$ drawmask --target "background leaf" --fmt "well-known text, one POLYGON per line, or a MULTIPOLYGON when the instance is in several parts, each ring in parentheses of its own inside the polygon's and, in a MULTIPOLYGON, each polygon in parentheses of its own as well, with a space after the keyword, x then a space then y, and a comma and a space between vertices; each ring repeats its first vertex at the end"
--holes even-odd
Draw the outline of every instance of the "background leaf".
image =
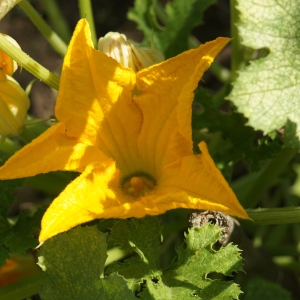
POLYGON ((245 295, 244 300, 255 300, 262 299, 283 300, 290 300, 292 299, 288 291, 281 287, 280 285, 273 282, 268 281, 261 278, 254 278, 248 281, 245 291, 245 295))
MULTIPOLYGON (((300 104, 299 99, 300 85, 300 78, 299 69, 300 65, 299 10, 299 2, 296 0, 287 0, 283 2, 279 2, 275 0, 267 0, 262 2, 256 1, 238 0, 238 9, 240 12, 240 21, 238 25, 239 31, 243 41, 243 44, 254 49, 268 48, 270 54, 265 58, 253 61, 243 70, 239 71, 239 77, 233 85, 233 89, 229 98, 249 120, 248 124, 267 133, 280 128, 285 125, 288 119, 297 125, 295 132, 298 140, 300 136, 300 104)), ((295 147, 299 146, 298 142, 294 143, 295 147)))
POLYGON ((165 54, 166 58, 172 57, 190 48, 189 45, 189 36, 192 29, 202 23, 202 17, 204 10, 216 1, 214 0, 177 0, 167 3, 164 11, 155 0, 137 0, 134 7, 128 12, 128 18, 131 20, 136 22, 139 29, 143 31, 144 35, 144 44, 148 46, 152 40, 156 48, 165 54), (163 22, 163 26, 159 24, 163 22))

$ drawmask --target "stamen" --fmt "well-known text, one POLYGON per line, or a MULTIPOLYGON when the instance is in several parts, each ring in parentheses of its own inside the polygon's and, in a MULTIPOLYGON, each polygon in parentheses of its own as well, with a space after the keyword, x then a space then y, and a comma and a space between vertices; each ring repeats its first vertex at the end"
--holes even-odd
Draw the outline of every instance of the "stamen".
POLYGON ((125 193, 133 197, 137 197, 142 196, 144 195, 155 187, 155 182, 153 178, 148 175, 142 174, 141 175, 136 173, 131 177, 128 178, 123 181, 122 186, 125 193))
POLYGON ((143 179, 142 179, 139 177, 132 177, 130 180, 131 187, 132 187, 135 194, 140 194, 140 193, 145 187, 143 179))

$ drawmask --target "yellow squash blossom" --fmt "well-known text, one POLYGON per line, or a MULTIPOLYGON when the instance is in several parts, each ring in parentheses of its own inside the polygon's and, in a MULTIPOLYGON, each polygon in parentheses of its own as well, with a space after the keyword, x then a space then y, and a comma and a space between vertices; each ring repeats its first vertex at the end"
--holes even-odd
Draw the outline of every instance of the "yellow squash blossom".
POLYGON ((94 49, 87 20, 80 20, 75 30, 64 61, 56 107, 56 115, 59 122, 13 156, 0 170, 0 179, 24 177, 56 170, 74 170, 82 173, 55 199, 46 212, 42 220, 42 227, 39 239, 42 242, 79 224, 99 218, 118 218, 141 217, 161 214, 170 209, 181 208, 218 210, 242 218, 248 217, 231 189, 215 165, 204 142, 199 143, 201 154, 194 155, 192 149, 191 112, 193 93, 200 79, 215 57, 228 42, 228 38, 220 38, 170 59, 137 72, 123 66, 113 59, 94 49))

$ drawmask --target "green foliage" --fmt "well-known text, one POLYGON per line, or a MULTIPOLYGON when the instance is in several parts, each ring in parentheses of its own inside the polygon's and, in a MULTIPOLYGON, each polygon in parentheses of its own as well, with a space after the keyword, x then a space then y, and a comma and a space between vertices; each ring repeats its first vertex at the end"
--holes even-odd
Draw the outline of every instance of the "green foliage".
POLYGON ((60 234, 45 242, 39 255, 39 263, 50 281, 42 286, 40 295, 43 300, 54 299, 134 299, 138 298, 143 299, 188 299, 197 296, 203 299, 236 299, 241 292, 238 286, 231 281, 212 280, 207 277, 212 273, 222 274, 226 276, 232 276, 234 272, 242 271, 242 262, 239 251, 236 246, 230 245, 215 252, 212 247, 220 237, 221 229, 210 224, 198 229, 191 229, 187 235, 185 243, 177 249, 178 256, 168 269, 162 271, 159 267, 157 254, 161 241, 161 228, 157 219, 153 217, 148 217, 141 219, 123 220, 116 222, 111 231, 111 239, 127 251, 136 252, 137 256, 126 259, 122 264, 118 262, 111 265, 105 272, 107 276, 100 278, 104 271, 104 266, 106 258, 106 234, 99 232, 95 226, 82 228, 78 227, 66 233, 60 234))
POLYGON ((245 295, 244 300, 255 300, 262 299, 283 300, 290 300, 292 299, 289 292, 277 284, 269 281, 267 281, 261 278, 254 278, 250 280, 249 281, 245 291, 245 295))
POLYGON ((112 229, 112 239, 116 241, 123 249, 128 251, 130 249, 138 254, 139 259, 135 257, 127 259, 124 263, 116 263, 108 268, 107 273, 117 272, 129 281, 131 289, 142 299, 188 299, 197 296, 203 299, 238 299, 238 296, 241 292, 238 286, 234 283, 230 281, 211 280, 207 278, 208 275, 215 272, 227 276, 232 276, 232 272, 237 272, 242 270, 242 261, 238 250, 236 246, 230 245, 217 251, 213 250, 212 245, 220 238, 220 229, 210 224, 199 228, 190 229, 186 237, 185 243, 177 249, 178 257, 167 270, 160 270, 156 254, 159 248, 160 241, 161 229, 158 222, 155 218, 148 217, 140 220, 135 219, 128 221, 124 220, 118 221, 112 229))
POLYGON ((144 35, 144 44, 149 46, 150 41, 153 41, 156 48, 164 53, 167 58, 172 57, 190 48, 189 45, 189 36, 192 29, 202 23, 202 17, 204 10, 216 1, 214 0, 176 0, 167 3, 164 11, 157 2, 156 0, 137 0, 134 7, 128 12, 128 18, 131 20, 136 22, 139 29, 143 31, 144 35), (160 25, 160 22, 164 24, 164 26, 160 25))
POLYGON ((42 299, 53 299, 57 300, 62 299, 66 300, 73 299, 133 299, 132 293, 130 292, 124 279, 115 274, 101 280, 99 276, 103 273, 105 261, 107 257, 106 252, 107 248, 106 243, 106 235, 98 231, 96 226, 83 228, 79 227, 71 230, 67 233, 61 234, 45 242, 40 253, 39 261, 46 274, 50 281, 49 283, 42 286, 40 294, 42 299))
POLYGON ((216 161, 224 166, 222 169, 223 173, 231 175, 231 166, 235 163, 241 160, 248 162, 252 170, 258 170, 261 163, 265 162, 279 153, 282 147, 282 141, 276 136, 272 137, 270 136, 264 137, 258 132, 251 127, 246 125, 247 121, 242 114, 236 112, 235 109, 230 107, 228 113, 221 113, 219 109, 214 106, 214 97, 203 88, 199 88, 195 92, 194 107, 192 119, 192 125, 194 132, 194 139, 197 145, 203 137, 200 130, 206 128, 211 133, 221 133, 221 139, 215 146, 213 142, 209 145, 211 153, 216 161))
POLYGON ((5 248, 1 247, 0 248, 0 266, 4 265, 6 261, 6 259, 10 258, 9 257, 9 254, 7 250, 5 248))
POLYGON ((40 227, 40 223, 42 216, 44 213, 44 209, 38 209, 35 213, 28 212, 24 212, 19 215, 17 222, 13 226, 9 226, 5 234, 6 235, 5 246, 10 249, 11 252, 16 253, 25 253, 26 249, 31 249, 36 247, 38 243, 37 238, 33 236, 39 231, 40 227))
POLYGON ((267 0, 263 2, 263 6, 260 2, 252 2, 245 0, 238 0, 238 9, 240 12, 240 21, 238 25, 239 31, 244 45, 256 49, 268 48, 270 54, 265 58, 253 61, 243 70, 239 71, 239 76, 234 85, 233 89, 229 97, 236 105, 239 111, 245 114, 249 120, 248 124, 256 129, 262 130, 266 133, 279 129, 286 124, 288 120, 294 123, 294 129, 286 135, 287 141, 291 146, 299 147, 300 128, 299 127, 300 122, 299 87, 300 80, 299 69, 300 53, 299 24, 299 2, 296 0, 288 0, 281 3, 275 0, 267 0))
POLYGON ((34 212, 23 212, 18 216, 17 220, 13 222, 9 222, 7 215, 10 207, 15 200, 13 193, 15 189, 21 186, 24 180, 0 180, 1 199, 0 204, 0 245, 2 245, 0 258, 0 262, 4 262, 2 258, 7 257, 9 251, 15 253, 24 253, 27 249, 34 248, 37 244, 37 240, 33 235, 39 230, 40 222, 44 210, 40 209, 34 212))

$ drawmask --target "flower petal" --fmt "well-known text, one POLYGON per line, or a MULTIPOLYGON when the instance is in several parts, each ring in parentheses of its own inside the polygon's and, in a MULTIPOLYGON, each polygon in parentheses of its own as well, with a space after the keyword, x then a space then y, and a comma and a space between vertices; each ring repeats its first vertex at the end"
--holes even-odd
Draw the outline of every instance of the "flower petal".
POLYGON ((109 162, 111 163, 103 164, 95 163, 88 166, 83 173, 67 186, 63 192, 53 201, 43 217, 42 222, 42 227, 39 239, 42 242, 57 234, 65 231, 75 226, 98 218, 105 217, 109 218, 111 215, 110 209, 114 211, 113 217, 118 215, 118 209, 121 204, 119 200, 116 196, 113 190, 108 187, 108 183, 112 180, 117 177, 118 173, 116 170, 114 162, 109 162))
POLYGON ((238 201, 234 193, 225 180, 219 169, 215 165, 208 152, 205 142, 201 142, 199 146, 202 153, 198 155, 183 157, 181 163, 171 166, 165 168, 160 182, 158 182, 158 194, 167 194, 171 197, 157 198, 154 202, 156 206, 165 206, 165 210, 182 207, 183 208, 189 208, 205 210, 217 210, 235 216, 248 219, 248 215, 238 201), (174 202, 171 201, 172 193, 175 197, 174 202))
POLYGON ((41 173, 45 173, 58 170, 82 171, 89 163, 96 161, 106 161, 108 158, 95 147, 80 143, 75 139, 65 137, 65 127, 62 123, 58 123, 50 128, 37 138, 23 148, 10 158, 0 169, 0 179, 8 179, 32 176, 41 173))
POLYGON ((64 62, 56 108, 56 117, 66 125, 68 132, 68 136, 78 138, 83 142, 95 145, 97 147, 107 155, 113 158, 117 161, 119 167, 126 173, 130 173, 136 157, 136 139, 141 126, 142 118, 141 114, 138 108, 131 100, 131 92, 135 84, 135 73, 130 69, 126 69, 115 60, 96 50, 94 50, 87 21, 82 19, 77 25, 64 62))
POLYGON ((134 98, 143 115, 143 122, 138 142, 139 154, 145 157, 144 161, 148 161, 147 169, 153 170, 152 175, 156 176, 159 169, 167 164, 175 162, 183 155, 192 155, 191 115, 192 103, 194 96, 193 92, 196 88, 204 72, 210 65, 216 56, 229 41, 229 38, 219 38, 214 41, 205 44, 196 49, 192 49, 162 63, 140 71, 137 75, 137 88, 140 92, 134 98))

